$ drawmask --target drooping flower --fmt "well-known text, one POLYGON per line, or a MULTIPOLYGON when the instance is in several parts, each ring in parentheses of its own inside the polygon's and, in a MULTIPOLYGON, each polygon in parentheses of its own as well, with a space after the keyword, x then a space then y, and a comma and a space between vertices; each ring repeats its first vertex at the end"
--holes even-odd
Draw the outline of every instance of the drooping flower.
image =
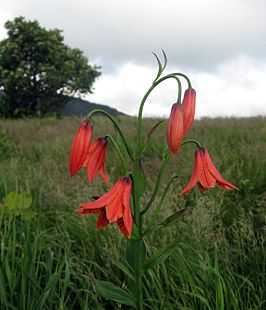
POLYGON ((175 155, 179 149, 183 136, 183 106, 178 102, 174 104, 173 104, 167 126, 167 139, 168 147, 170 151, 173 155, 175 155))
POLYGON ((80 205, 81 209, 76 210, 74 211, 80 214, 100 213, 98 219, 97 225, 97 229, 100 229, 106 226, 111 222, 115 222, 121 231, 126 237, 130 237, 132 230, 132 223, 133 223, 130 206, 130 195, 132 184, 132 180, 128 177, 120 177, 117 182, 111 190, 96 200, 92 202, 88 202, 80 205))
POLYGON ((106 137, 102 137, 94 141, 89 150, 89 152, 85 161, 82 166, 87 168, 87 177, 89 181, 91 181, 95 178, 97 173, 99 172, 103 180, 104 180, 108 185, 109 181, 106 175, 104 165, 106 154, 106 152, 108 141, 106 137))
POLYGON ((195 114, 196 100, 196 91, 192 88, 188 88, 185 92, 184 97, 182 103, 184 116, 183 114, 183 135, 187 134, 187 133, 191 127, 194 119, 195 114))
POLYGON ((185 188, 180 194, 185 194, 188 192, 197 184, 202 192, 206 191, 209 188, 213 188, 216 184, 220 187, 228 190, 233 189, 238 189, 234 185, 228 182, 223 178, 214 165, 206 148, 198 148, 195 153, 195 160, 193 172, 191 178, 189 182, 185 188))
POLYGON ((84 120, 80 125, 80 126, 75 136, 71 146, 69 163, 70 175, 73 176, 80 170, 84 162, 85 161, 89 150, 92 133, 92 129, 93 127, 91 123, 87 120, 84 120))

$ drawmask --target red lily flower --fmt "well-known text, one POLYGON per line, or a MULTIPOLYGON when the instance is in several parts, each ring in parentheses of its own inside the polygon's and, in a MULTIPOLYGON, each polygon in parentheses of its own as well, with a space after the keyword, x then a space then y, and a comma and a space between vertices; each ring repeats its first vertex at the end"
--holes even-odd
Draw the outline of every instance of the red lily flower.
POLYGON ((179 149, 183 136, 183 107, 179 102, 174 104, 173 104, 167 126, 167 139, 168 147, 170 151, 173 155, 175 155, 179 149))
POLYGON ((206 148, 198 148, 195 153, 195 162, 193 172, 190 180, 188 184, 185 188, 180 194, 185 194, 188 192, 197 184, 202 192, 205 192, 209 188, 213 188, 216 184, 220 187, 228 190, 233 189, 239 189, 232 184, 226 181, 220 174, 214 165, 206 148))
POLYGON ((183 127, 184 125, 183 131, 184 136, 189 130, 190 129, 194 119, 195 114, 196 100, 196 92, 194 89, 190 88, 186 90, 184 96, 182 103, 184 116, 183 123, 184 121, 183 127))
POLYGON ((84 162, 85 161, 89 150, 91 137, 92 135, 92 128, 93 128, 91 124, 88 120, 84 120, 80 125, 80 126, 75 136, 71 146, 70 155, 70 159, 69 163, 70 173, 71 177, 75 175, 81 168, 84 162))
POLYGON ((92 202, 88 202, 80 205, 81 209, 76 210, 74 211, 80 214, 100 213, 98 219, 97 225, 97 229, 100 229, 106 226, 111 222, 116 222, 116 223, 121 231, 126 237, 130 237, 132 230, 132 223, 133 223, 130 206, 130 195, 132 184, 132 180, 128 177, 120 177, 117 182, 111 190, 96 200, 92 202))
POLYGON ((98 139, 94 141, 89 150, 89 152, 85 161, 82 166, 87 168, 87 177, 89 181, 92 181, 96 176, 97 172, 99 172, 103 180, 108 184, 109 182, 108 178, 107 178, 104 166, 105 159, 106 155, 106 151, 108 142, 107 138, 103 137, 105 138, 98 138, 98 139))

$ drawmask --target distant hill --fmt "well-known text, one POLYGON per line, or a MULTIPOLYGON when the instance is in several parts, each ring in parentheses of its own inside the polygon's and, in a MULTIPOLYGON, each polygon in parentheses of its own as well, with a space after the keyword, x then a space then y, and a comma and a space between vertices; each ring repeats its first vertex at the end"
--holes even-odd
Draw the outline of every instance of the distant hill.
MULTIPOLYGON (((105 105, 93 103, 90 102, 79 98, 67 98, 64 107, 60 108, 59 115, 64 116, 84 116, 94 109, 102 109, 104 110, 113 116, 126 115, 126 114, 121 112, 114 108, 105 105)), ((0 90, 0 97, 4 95, 4 91, 0 90)))
POLYGON ((85 100, 83 100, 79 98, 70 98, 67 102, 63 108, 61 112, 61 116, 84 116, 94 109, 102 109, 104 110, 113 116, 123 115, 127 115, 115 109, 108 106, 89 102, 85 100))

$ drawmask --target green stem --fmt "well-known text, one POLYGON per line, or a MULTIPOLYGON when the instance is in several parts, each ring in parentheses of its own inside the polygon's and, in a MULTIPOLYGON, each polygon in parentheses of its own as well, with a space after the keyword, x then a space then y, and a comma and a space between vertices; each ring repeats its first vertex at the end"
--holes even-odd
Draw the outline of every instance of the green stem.
POLYGON ((140 145, 141 138, 142 122, 142 117, 144 105, 148 97, 155 87, 156 87, 162 82, 167 79, 172 78, 176 79, 178 82, 178 98, 181 98, 181 83, 179 79, 174 75, 172 73, 161 78, 153 83, 144 96, 140 104, 138 115, 137 126, 137 149, 139 149, 140 145))
POLYGON ((190 80, 185 74, 179 72, 175 72, 170 74, 177 76, 175 75, 180 76, 186 79, 188 86, 188 88, 192 88, 192 86, 190 80))
POLYGON ((141 249, 140 245, 138 248, 137 259, 137 263, 136 278, 137 300, 136 304, 137 308, 137 310, 143 310, 143 291, 142 274, 141 256, 141 249))
POLYGON ((165 169, 171 157, 171 156, 169 153, 164 160, 162 165, 159 171, 159 172, 155 186, 151 197, 148 203, 145 208, 141 211, 141 215, 144 215, 150 208, 158 192, 160 185, 161 179, 163 175, 165 169))
POLYGON ((185 145, 185 144, 192 143, 196 144, 198 147, 199 148, 201 148, 201 146, 200 142, 194 139, 189 139, 185 141, 184 140, 181 144, 181 147, 185 145))
POLYGON ((142 272, 142 250, 141 246, 142 238, 142 216, 140 212, 140 196, 138 192, 138 187, 136 183, 137 181, 136 177, 139 173, 139 169, 138 160, 136 159, 133 163, 133 190, 134 212, 134 220, 138 228, 138 238, 137 243, 138 241, 137 252, 135 253, 136 257, 136 304, 137 310, 143 310, 143 293, 142 272))
POLYGON ((118 154, 123 167, 124 173, 124 175, 128 172, 122 153, 118 145, 112 136, 108 135, 105 136, 113 143, 113 144, 118 154))
POLYGON ((136 177, 138 168, 138 164, 137 160, 134 160, 133 165, 134 176, 133 179, 133 183, 134 207, 134 218, 135 222, 138 226, 139 228, 140 216, 140 205, 139 196, 137 190, 137 186, 136 181, 137 183, 136 177))
POLYGON ((134 160, 134 158, 128 142, 120 127, 114 118, 107 112, 101 109, 94 109, 96 110, 92 110, 88 115, 88 119, 90 120, 93 115, 93 114, 98 113, 102 114, 111 120, 111 121, 115 126, 118 131, 118 132, 121 137, 126 149, 128 154, 132 161, 134 160))

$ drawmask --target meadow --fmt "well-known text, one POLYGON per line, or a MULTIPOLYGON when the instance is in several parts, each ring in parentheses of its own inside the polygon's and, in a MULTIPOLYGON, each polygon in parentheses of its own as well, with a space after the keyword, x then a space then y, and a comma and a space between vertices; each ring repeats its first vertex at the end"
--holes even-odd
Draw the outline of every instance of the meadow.
MULTIPOLYGON (((100 231, 96 230, 96 215, 81 216, 72 212, 83 202, 90 201, 92 197, 103 194, 109 187, 98 178, 94 183, 87 183, 84 170, 73 178, 69 177, 68 161, 70 145, 81 119, 68 117, 61 119, 50 118, 17 120, 0 120, 0 308, 25 310, 42 309, 98 309, 130 309, 100 297, 94 279, 108 280, 122 287, 127 286, 127 280, 119 263, 124 256, 126 240, 114 224, 100 231), (33 198, 28 207, 31 211, 27 217, 15 210, 5 211, 8 194, 15 191, 33 198)), ((227 191, 215 188, 203 194, 196 188, 184 197, 179 194, 190 178, 194 160, 194 145, 185 145, 175 158, 171 159, 162 182, 163 186, 174 172, 179 176, 171 187, 159 216, 162 220, 178 209, 186 208, 186 212, 170 226, 149 236, 147 242, 148 256, 159 248, 175 240, 178 246, 173 255, 145 275, 144 284, 145 309, 188 309, 195 310, 266 309, 266 119, 262 117, 251 118, 203 119, 194 122, 188 137, 197 139, 208 149, 215 164, 225 179, 237 186, 239 191, 227 191)), ((155 183, 156 173, 159 169, 164 146, 165 124, 154 133, 146 151, 143 165, 147 180, 148 193, 143 198, 143 204, 147 201, 155 183)), ((114 148, 110 143, 107 153, 107 173, 113 185, 121 174, 122 168, 114 148)), ((112 124, 104 118, 94 117, 94 137, 110 134, 120 143, 112 124)), ((135 138, 136 118, 119 117, 118 121, 130 140, 135 138)), ((145 118, 143 135, 159 120, 145 118)))

